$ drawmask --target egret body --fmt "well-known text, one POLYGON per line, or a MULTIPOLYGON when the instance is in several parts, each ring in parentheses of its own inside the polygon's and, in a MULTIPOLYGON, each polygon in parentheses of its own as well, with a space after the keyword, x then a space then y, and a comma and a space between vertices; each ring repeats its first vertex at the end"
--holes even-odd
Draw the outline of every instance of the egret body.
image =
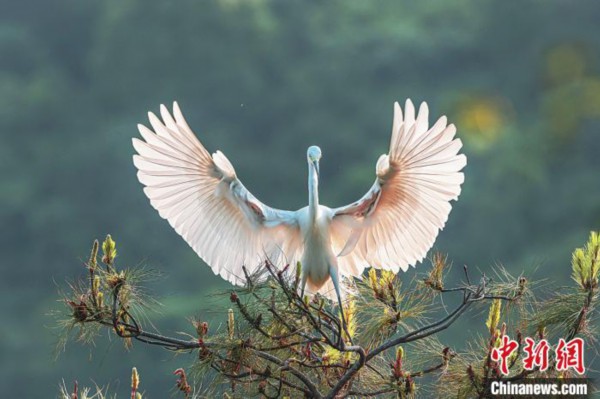
POLYGON ((279 210, 263 204, 244 187, 230 161, 220 151, 210 154, 190 129, 176 102, 171 116, 165 106, 161 106, 161 119, 149 112, 149 119, 152 129, 138 125, 143 140, 133 138, 133 144, 138 154, 133 157, 140 181, 152 205, 215 272, 234 284, 244 284, 243 265, 251 272, 262 266, 266 257, 276 264, 280 261, 293 264, 300 260, 302 267, 302 291, 319 292, 340 302, 343 292, 339 282, 342 277, 360 276, 368 266, 395 271, 406 270, 424 258, 447 219, 451 208, 450 201, 458 198, 464 178, 462 171, 467 157, 458 153, 463 143, 454 138, 457 129, 443 117, 429 127, 427 104, 422 103, 417 114, 411 101, 407 100, 404 111, 395 103, 389 153, 380 156, 377 162, 375 182, 369 191, 359 200, 340 208, 330 208, 319 204, 319 165, 321 150, 316 146, 309 147, 307 152, 308 174, 308 206, 296 211, 279 210))

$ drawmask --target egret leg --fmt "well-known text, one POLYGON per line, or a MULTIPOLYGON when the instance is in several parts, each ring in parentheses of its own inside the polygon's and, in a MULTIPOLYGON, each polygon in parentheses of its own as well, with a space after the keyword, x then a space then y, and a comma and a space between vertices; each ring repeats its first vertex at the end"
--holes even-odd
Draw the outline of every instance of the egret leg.
MULTIPOLYGON (((341 316, 342 327, 352 345, 352 339, 347 329, 347 324, 345 318, 343 306, 341 298, 341 294, 340 290, 339 281, 338 271, 336 267, 330 266, 329 268, 329 272, 335 289, 341 316)), ((340 341, 343 342, 343 339, 340 333, 340 341)))
POLYGON ((304 297, 305 289, 307 281, 307 274, 306 276, 303 272, 301 279, 300 286, 301 284, 301 292, 300 297, 302 301, 304 301, 304 297))

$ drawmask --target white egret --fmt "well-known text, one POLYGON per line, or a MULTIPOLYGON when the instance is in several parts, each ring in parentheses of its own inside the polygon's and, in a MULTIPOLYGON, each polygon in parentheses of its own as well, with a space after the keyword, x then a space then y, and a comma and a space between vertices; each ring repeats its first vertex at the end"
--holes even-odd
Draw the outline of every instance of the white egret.
POLYGON ((302 291, 319 292, 341 303, 340 279, 345 276, 360 276, 367 266, 399 272, 423 260, 439 232, 444 226, 451 209, 450 201, 458 198, 464 178, 460 171, 466 164, 466 157, 458 153, 463 143, 454 137, 457 129, 443 116, 429 128, 427 104, 422 103, 417 114, 411 101, 407 100, 403 113, 397 102, 395 106, 389 153, 381 155, 377 161, 375 183, 361 199, 347 206, 330 208, 320 204, 318 192, 320 148, 312 145, 307 151, 308 171, 308 206, 296 211, 274 209, 262 203, 248 191, 237 177, 231 162, 219 151, 210 155, 188 126, 176 102, 171 116, 164 104, 160 109, 162 120, 150 112, 149 119, 153 131, 142 125, 137 125, 144 141, 134 138, 133 144, 138 154, 133 157, 140 181, 152 205, 215 272, 234 284, 244 284, 243 265, 251 272, 262 266, 265 259, 284 259, 293 265, 299 260, 302 265, 302 291))

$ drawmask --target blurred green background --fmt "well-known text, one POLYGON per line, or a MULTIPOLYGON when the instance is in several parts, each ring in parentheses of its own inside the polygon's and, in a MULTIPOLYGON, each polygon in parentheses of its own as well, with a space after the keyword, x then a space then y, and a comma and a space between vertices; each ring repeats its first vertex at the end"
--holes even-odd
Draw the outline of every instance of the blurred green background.
MULTIPOLYGON (((186 316, 215 317, 206 295, 228 286, 212 273, 149 204, 134 174, 131 137, 138 135, 135 124, 146 120, 146 110, 158 111, 158 104, 178 100, 191 126, 210 150, 222 149, 233 162, 246 186, 266 204, 292 210, 307 204, 305 149, 315 143, 323 149, 321 198, 324 205, 339 206, 359 198, 372 185, 376 158, 388 148, 393 100, 428 101, 433 118, 445 113, 457 126, 468 160, 464 190, 435 246, 450 255, 456 265, 466 264, 490 274, 499 261, 517 275, 522 269, 559 285, 568 283, 570 252, 600 226, 600 4, 596 1, 431 1, 411 2, 222 0, 218 1, 66 0, 0 1, 0 242, 1 264, 0 385, 4 397, 54 397, 59 381, 106 384, 126 395, 131 366, 136 364, 149 397, 167 397, 174 381, 171 371, 192 362, 191 358, 137 345, 128 354, 117 340, 100 339, 94 349, 73 344, 54 362, 53 351, 57 332, 48 313, 58 306, 57 285, 81 275, 91 241, 111 232, 120 248, 118 262, 122 266, 144 263, 165 274, 150 287, 166 306, 151 318, 167 332, 186 330, 186 316)), ((460 343, 466 334, 466 324, 454 326, 451 340, 460 343)))

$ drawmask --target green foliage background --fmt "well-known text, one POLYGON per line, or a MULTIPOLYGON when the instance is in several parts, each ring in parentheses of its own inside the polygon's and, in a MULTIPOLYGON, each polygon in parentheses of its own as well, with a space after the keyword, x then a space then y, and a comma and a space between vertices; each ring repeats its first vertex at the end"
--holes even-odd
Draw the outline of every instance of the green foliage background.
MULTIPOLYGON (((433 116, 445 114, 456 123, 468 157, 464 190, 435 246, 449 253, 456 265, 468 264, 492 275, 494 262, 502 261, 514 274, 524 270, 560 285, 569 281, 569 256, 600 223, 600 52, 600 4, 595 1, 531 1, 476 0, 410 2, 222 0, 218 1, 66 0, 0 1, 0 242, 1 264, 0 385, 6 397, 50 397, 61 379, 113 383, 113 387, 126 393, 131 366, 138 366, 144 390, 165 397, 174 380, 169 372, 190 361, 153 348, 135 348, 128 354, 117 341, 101 340, 94 351, 74 343, 54 362, 52 351, 56 338, 46 314, 56 306, 56 283, 79 275, 91 241, 110 231, 123 249, 117 261, 124 265, 145 262, 166 275, 152 287, 166 307, 151 319, 173 331, 186 328, 185 317, 197 314, 213 318, 206 295, 227 286, 206 267, 148 203, 135 176, 130 140, 148 110, 177 99, 192 127, 210 150, 222 149, 234 163, 245 185, 266 204, 293 209, 306 205, 305 148, 314 143, 323 147, 321 202, 335 207, 359 198, 372 183, 376 157, 387 150, 394 100, 429 101, 433 116)), ((450 342, 461 343, 468 331, 454 327, 450 342)))

